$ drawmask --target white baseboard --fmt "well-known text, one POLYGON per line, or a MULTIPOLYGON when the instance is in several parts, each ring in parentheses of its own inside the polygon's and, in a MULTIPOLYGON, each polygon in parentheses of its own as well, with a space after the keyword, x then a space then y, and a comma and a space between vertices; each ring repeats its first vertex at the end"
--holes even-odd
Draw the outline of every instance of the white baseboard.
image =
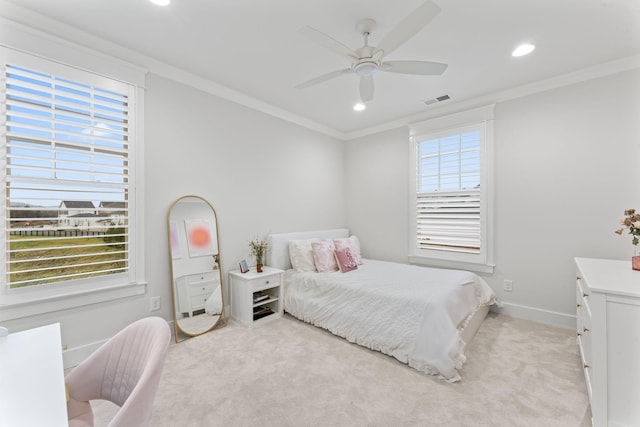
POLYGON ((542 309, 510 303, 503 302, 503 307, 491 306, 491 312, 497 313, 533 321, 559 327, 570 329, 576 329, 576 316, 542 309))

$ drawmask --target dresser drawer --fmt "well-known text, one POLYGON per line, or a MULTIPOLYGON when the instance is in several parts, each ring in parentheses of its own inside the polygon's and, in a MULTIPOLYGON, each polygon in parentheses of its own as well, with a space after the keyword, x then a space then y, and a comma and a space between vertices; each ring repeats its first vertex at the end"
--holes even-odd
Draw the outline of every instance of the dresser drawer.
POLYGON ((591 373, 593 369, 592 344, 591 309, 589 297, 590 292, 578 273, 576 276, 576 322, 577 338, 581 360, 585 377, 588 392, 590 400, 592 396, 591 381, 591 373))
POLYGON ((218 282, 218 272, 212 272, 208 272, 196 274, 193 274, 185 276, 186 283, 190 285, 193 284, 197 284, 205 282, 218 282))
POLYGON ((206 295, 205 296, 211 295, 217 285, 217 282, 202 282, 204 283, 190 284, 188 285, 189 289, 189 295, 193 297, 194 296, 206 295))
POLYGON ((590 291, 578 273, 576 276, 576 298, 578 309, 582 309, 587 317, 591 318, 591 310, 589 297, 590 295, 590 291))
POLYGON ((207 295, 203 295, 191 296, 190 302, 191 304, 191 310, 198 310, 204 308, 206 302, 210 294, 210 293, 207 295))

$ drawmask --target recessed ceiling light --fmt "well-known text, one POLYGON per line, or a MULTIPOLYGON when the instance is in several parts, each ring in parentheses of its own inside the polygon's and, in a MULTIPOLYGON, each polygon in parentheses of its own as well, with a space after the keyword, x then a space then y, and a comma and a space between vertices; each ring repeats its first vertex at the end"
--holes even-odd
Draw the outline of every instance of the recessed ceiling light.
POLYGON ((353 107, 354 110, 357 111, 362 111, 366 109, 366 108, 365 104, 361 103, 356 103, 353 107))
POLYGON ((526 55, 532 52, 535 48, 535 46, 531 44, 523 44, 519 46, 512 52, 512 57, 518 57, 526 55))
POLYGON ((148 0, 151 2, 157 5, 162 6, 166 6, 170 4, 170 0, 148 0))

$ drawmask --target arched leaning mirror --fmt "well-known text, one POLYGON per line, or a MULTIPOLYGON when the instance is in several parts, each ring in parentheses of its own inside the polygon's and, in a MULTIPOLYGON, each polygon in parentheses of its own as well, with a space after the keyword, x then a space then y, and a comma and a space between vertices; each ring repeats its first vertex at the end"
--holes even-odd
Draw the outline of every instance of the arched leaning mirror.
POLYGON ((225 324, 225 320, 220 263, 219 244, 216 215, 212 205, 201 197, 191 195, 179 198, 171 205, 168 215, 169 247, 171 262, 175 336, 176 342, 183 341, 185 337, 199 335, 225 324))

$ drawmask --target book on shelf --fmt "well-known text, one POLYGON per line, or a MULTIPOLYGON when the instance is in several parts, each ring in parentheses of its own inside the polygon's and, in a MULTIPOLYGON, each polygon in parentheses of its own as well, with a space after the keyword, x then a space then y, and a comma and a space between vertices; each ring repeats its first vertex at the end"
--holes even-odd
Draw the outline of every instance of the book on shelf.
POLYGON ((254 293, 253 296, 253 302, 254 304, 265 300, 269 299, 270 296, 268 294, 262 293, 254 293))
POLYGON ((268 306, 258 306, 253 308, 253 319, 256 320, 274 313, 268 306))

